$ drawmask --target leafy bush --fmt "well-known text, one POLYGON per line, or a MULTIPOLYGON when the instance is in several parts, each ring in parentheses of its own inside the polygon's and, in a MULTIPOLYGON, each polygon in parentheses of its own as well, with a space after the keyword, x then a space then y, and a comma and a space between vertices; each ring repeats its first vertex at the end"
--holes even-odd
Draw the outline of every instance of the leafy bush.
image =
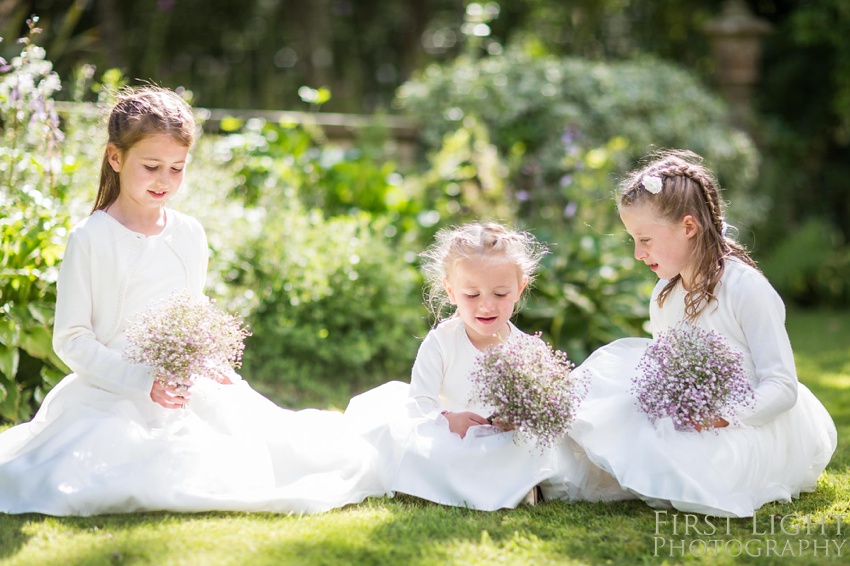
MULTIPOLYGON (((44 395, 68 370, 52 350, 52 326, 58 265, 69 225, 68 215, 64 210, 68 174, 74 163, 64 161, 61 150, 63 138, 52 97, 61 84, 42 48, 34 45, 28 37, 22 40, 22 52, 8 63, 0 61, 5 70, 0 80, 0 206, 3 212, 0 218, 0 336, 0 418, 14 421, 29 418, 34 405, 39 404, 44 395)), ((31 30, 37 32, 32 21, 31 30)))
POLYGON ((789 232, 760 263, 761 269, 784 299, 803 306, 813 306, 827 304, 834 306, 847 306, 850 302, 850 284, 846 275, 850 272, 850 248, 841 245, 841 237, 839 231, 822 219, 813 218, 804 223, 800 227, 789 232))
POLYGON ((421 336, 427 331, 418 298, 421 285, 416 270, 409 265, 383 233, 388 223, 365 214, 325 219, 319 210, 304 212, 293 199, 287 206, 268 202, 256 219, 262 227, 255 239, 247 241, 239 253, 245 270, 234 266, 227 272, 229 292, 239 294, 249 306, 249 322, 254 335, 248 339, 242 369, 246 377, 266 382, 285 384, 284 393, 317 394, 325 399, 343 394, 346 399, 359 388, 392 379, 407 378, 421 336))
POLYGON ((648 315, 648 301, 655 280, 654 276, 633 259, 633 249, 618 219, 615 204, 608 187, 614 170, 622 160, 626 143, 623 138, 614 138, 606 145, 586 151, 576 148, 569 149, 570 159, 565 162, 569 182, 563 183, 564 197, 571 199, 562 207, 551 204, 538 205, 536 210, 526 210, 522 221, 550 246, 551 253, 544 258, 540 275, 536 281, 527 307, 520 312, 518 322, 524 329, 542 331, 557 345, 568 352, 573 361, 580 362, 596 348, 618 338, 641 334, 648 315))
POLYGON ((249 206, 256 203, 263 191, 271 190, 292 189, 294 197, 309 209, 321 209, 327 217, 356 213, 360 211, 394 217, 410 217, 416 210, 417 205, 399 187, 402 178, 393 162, 381 161, 379 149, 364 145, 346 148, 328 143, 320 128, 311 124, 271 123, 261 119, 252 119, 243 124, 237 121, 229 125, 238 130, 226 135, 216 143, 220 158, 234 160, 239 164, 234 195, 239 197, 249 206))
MULTIPOLYGON (((618 137, 626 141, 626 149, 619 157, 612 172, 622 174, 636 159, 654 148, 688 148, 704 156, 723 184, 734 189, 733 210, 738 221, 750 223, 763 207, 754 206, 759 200, 747 191, 757 175, 758 153, 747 135, 728 126, 725 105, 692 74, 672 64, 649 58, 623 62, 601 62, 572 58, 534 57, 512 47, 501 54, 479 59, 461 57, 444 66, 433 65, 399 89, 397 105, 421 121, 425 145, 439 149, 446 135, 464 126, 469 117, 485 126, 504 163, 511 165, 511 179, 514 195, 524 194, 527 202, 551 203, 555 194, 569 192, 566 166, 579 149, 592 158, 590 151, 618 137)), ((572 159, 573 166, 583 165, 572 159)))
POLYGON ((748 190, 756 174, 757 152, 748 136, 727 126, 725 105, 691 74, 670 64, 651 59, 610 63, 568 58, 534 57, 510 48, 502 54, 478 59, 463 57, 443 66, 433 65, 399 89, 397 104, 422 123, 424 143, 430 148, 427 172, 406 179, 407 189, 427 203, 433 228, 474 218, 492 218, 516 224, 531 231, 552 247, 527 304, 518 316, 518 323, 528 331, 539 330, 578 362, 597 346, 622 336, 640 334, 647 315, 652 276, 636 267, 612 198, 616 181, 644 154, 653 148, 684 147, 702 154, 721 179, 734 187, 733 211, 737 221, 750 222, 758 218, 761 203, 748 190))
POLYGON ((413 264, 417 248, 410 244, 414 205, 398 188, 393 166, 375 163, 365 152, 339 150, 323 143, 300 126, 269 124, 256 119, 239 132, 220 137, 203 136, 194 150, 182 209, 198 217, 206 228, 214 255, 210 271, 211 289, 228 308, 241 312, 254 333, 246 342, 242 374, 286 404, 302 406, 331 400, 342 403, 359 389, 392 379, 407 379, 420 339, 428 329, 421 301, 421 280, 413 264))

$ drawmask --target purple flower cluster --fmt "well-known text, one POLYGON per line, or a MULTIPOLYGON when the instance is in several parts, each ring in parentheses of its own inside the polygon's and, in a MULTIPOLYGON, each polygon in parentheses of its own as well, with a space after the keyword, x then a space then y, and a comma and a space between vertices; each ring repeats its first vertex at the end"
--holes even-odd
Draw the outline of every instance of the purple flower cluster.
POLYGON ((563 352, 554 350, 537 335, 531 336, 523 335, 483 351, 476 360, 476 365, 471 376, 473 391, 471 402, 480 402, 495 407, 495 415, 498 420, 513 426, 519 440, 536 441, 540 447, 552 446, 567 432, 573 421, 578 405, 586 390, 586 385, 575 380, 571 374, 573 365, 563 352))
POLYGON ((166 386, 189 388, 198 377, 214 377, 213 368, 239 367, 244 346, 244 339, 251 334, 238 318, 219 309, 206 297, 193 297, 182 292, 153 303, 128 324, 126 331, 127 342, 123 354, 128 361, 156 368, 155 378, 166 386))
POLYGON ((631 392, 637 397, 637 405, 653 421, 667 417, 671 418, 676 429, 684 431, 695 430, 697 425, 703 428, 711 428, 713 422, 719 418, 734 421, 734 411, 754 405, 754 392, 745 372, 742 353, 732 348, 721 334, 683 322, 661 334, 647 348, 637 366, 641 374, 633 378, 631 392))

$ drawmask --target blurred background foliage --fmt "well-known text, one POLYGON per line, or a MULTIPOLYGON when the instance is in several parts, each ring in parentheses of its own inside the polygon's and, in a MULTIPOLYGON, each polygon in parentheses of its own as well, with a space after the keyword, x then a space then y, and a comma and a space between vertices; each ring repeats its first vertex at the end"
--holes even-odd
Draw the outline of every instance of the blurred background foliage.
POLYGON ((248 320, 253 329, 243 366, 245 376, 284 405, 343 404, 355 392, 391 379, 406 379, 419 342, 431 323, 422 305, 418 255, 439 228, 473 219, 497 219, 534 232, 552 250, 517 322, 525 331, 539 330, 577 362, 607 340, 642 333, 653 275, 637 266, 610 197, 618 178, 653 148, 686 147, 701 153, 720 177, 738 233, 789 303, 846 306, 850 303, 850 196, 845 179, 850 178, 850 8, 844 0, 748 0, 750 11, 774 27, 764 40, 760 79, 753 93, 753 112, 744 128, 731 124, 729 108, 714 85, 716 69, 705 27, 722 11, 720 0, 531 0, 480 2, 457 0, 208 0, 65 0, 0 0, 0 76, 2 277, 0 287, 0 419, 25 419, 66 369, 49 348, 55 278, 68 228, 87 213, 94 196, 103 146, 101 117, 115 87, 147 81, 177 89, 196 106, 202 123, 214 108, 227 108, 232 116, 204 124, 178 207, 202 219, 213 251, 209 292, 248 320), (367 114, 374 125, 343 145, 329 140, 319 117, 329 112, 367 114), (417 123, 419 156, 401 160, 384 117, 401 114, 417 123), (268 119, 266 110, 306 110, 297 121, 268 119), (41 33, 29 34, 27 19, 36 13, 41 33))

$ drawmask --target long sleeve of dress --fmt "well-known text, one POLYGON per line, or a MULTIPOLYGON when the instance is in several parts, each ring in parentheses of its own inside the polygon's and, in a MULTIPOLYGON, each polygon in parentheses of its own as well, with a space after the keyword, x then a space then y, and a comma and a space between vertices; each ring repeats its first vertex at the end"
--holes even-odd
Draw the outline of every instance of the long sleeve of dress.
POLYGON ((103 389, 126 395, 148 394, 152 384, 152 370, 142 365, 129 363, 123 359, 121 353, 107 348, 98 338, 94 329, 95 314, 92 277, 115 277, 113 273, 95 273, 93 267, 92 246, 87 235, 72 231, 67 245, 57 283, 57 296, 53 343, 54 349, 62 360, 81 378, 103 389))
POLYGON ((441 406, 440 395, 444 373, 442 352, 438 341, 433 330, 425 338, 419 348, 412 370, 409 396, 414 399, 423 415, 433 417, 439 415, 441 406))
POLYGON ((749 272, 740 279, 730 293, 735 302, 732 310, 748 344, 755 369, 756 382, 754 408, 741 411, 737 415, 742 424, 753 425, 764 424, 793 407, 797 399, 797 377, 793 353, 785 326, 785 307, 778 294, 760 274, 749 272))

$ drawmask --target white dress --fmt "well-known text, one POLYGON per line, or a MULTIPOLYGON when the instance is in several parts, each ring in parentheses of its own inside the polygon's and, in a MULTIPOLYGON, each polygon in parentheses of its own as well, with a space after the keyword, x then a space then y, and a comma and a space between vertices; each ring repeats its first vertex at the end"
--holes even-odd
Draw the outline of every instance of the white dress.
MULTIPOLYGON (((471 411, 485 417, 492 414, 494 408, 470 402, 473 389, 470 377, 478 351, 468 338, 462 320, 456 317, 442 322, 426 336, 421 345, 412 372, 411 383, 391 382, 353 398, 344 413, 354 429, 371 441, 382 456, 381 476, 390 490, 415 496, 438 503, 484 510, 516 507, 533 487, 541 483, 545 498, 604 500, 629 497, 609 475, 590 463, 568 438, 561 446, 542 450, 531 444, 517 442, 513 431, 506 432, 488 425, 470 427, 464 438, 451 432, 442 411, 458 412, 471 411)), ((522 333, 512 324, 510 340, 522 333)))
POLYGON ((168 209, 164 232, 148 238, 129 230, 103 212, 96 212, 72 230, 59 278, 54 344, 58 354, 75 371, 50 391, 32 421, 13 427, 0 435, 0 513, 35 512, 60 516, 160 510, 187 512, 218 510, 289 512, 319 512, 384 493, 374 466, 376 456, 371 446, 347 432, 342 413, 316 410, 292 411, 277 407, 233 374, 234 385, 222 385, 206 379, 198 380, 186 409, 166 409, 150 400, 151 368, 127 363, 122 357, 125 322, 149 303, 178 289, 201 294, 207 261, 207 246, 203 230, 194 219, 168 209))
MULTIPOLYGON (((638 362, 650 340, 637 338, 621 339, 598 350, 574 371, 586 373, 592 388, 581 407, 571 435, 594 462, 613 474, 622 486, 654 506, 721 516, 747 517, 765 503, 777 501, 787 502, 804 491, 812 491, 836 448, 836 429, 829 414, 808 388, 798 383, 791 346, 785 328, 785 310, 781 299, 760 272, 736 260, 729 260, 715 293, 717 297, 696 320, 697 326, 723 334, 734 348, 743 351, 746 369, 755 392, 755 407, 737 412, 738 423, 714 431, 684 432, 675 430, 669 417, 654 424, 639 410, 629 389, 638 362)), ((661 280, 654 290, 650 311, 653 336, 675 325, 684 318, 684 292, 680 285, 671 292, 661 308, 656 297, 667 281, 661 280)))

